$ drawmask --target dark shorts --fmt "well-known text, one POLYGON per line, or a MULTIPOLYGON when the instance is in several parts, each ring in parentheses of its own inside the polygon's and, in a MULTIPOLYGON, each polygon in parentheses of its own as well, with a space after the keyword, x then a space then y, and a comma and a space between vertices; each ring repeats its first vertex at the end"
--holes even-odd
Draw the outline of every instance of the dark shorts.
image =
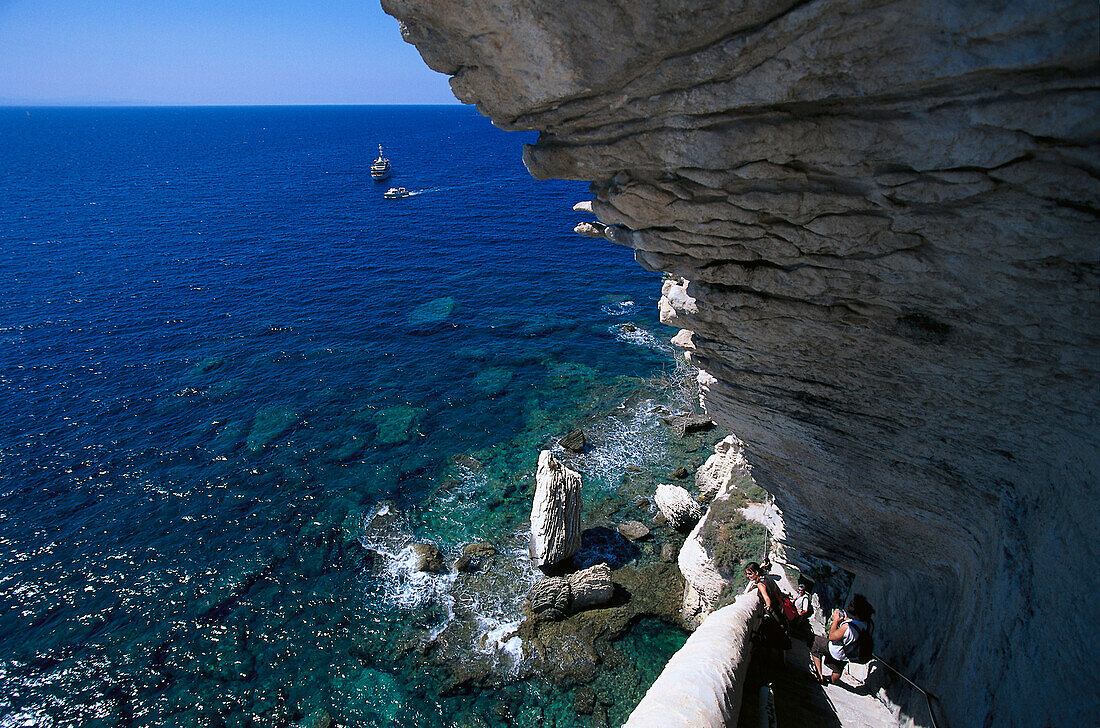
POLYGON ((772 648, 782 650, 787 650, 791 648, 790 637, 787 630, 780 620, 770 613, 766 613, 762 620, 758 629, 758 633, 764 647, 772 648))
POLYGON ((790 633, 792 637, 804 641, 807 645, 811 645, 813 641, 814 635, 812 628, 807 617, 803 616, 799 616, 794 620, 790 622, 790 633))
POLYGON ((821 658, 826 666, 830 667, 835 672, 842 672, 846 664, 846 662, 835 659, 829 652, 829 641, 824 637, 816 634, 810 651, 811 655, 815 655, 821 658))

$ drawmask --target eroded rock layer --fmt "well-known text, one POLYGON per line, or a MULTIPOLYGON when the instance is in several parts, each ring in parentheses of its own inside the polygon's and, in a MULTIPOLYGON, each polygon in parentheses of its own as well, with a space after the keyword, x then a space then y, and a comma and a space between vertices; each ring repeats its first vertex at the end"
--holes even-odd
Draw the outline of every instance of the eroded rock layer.
POLYGON ((594 222, 582 231, 632 246, 641 265, 679 277, 667 284, 661 310, 700 370, 707 413, 745 441, 755 475, 785 513, 787 544, 852 570, 878 610, 881 651, 938 694, 953 725, 1035 725, 1093 718, 1097 697, 1062 696, 1064 686, 1093 684, 1100 675, 1086 647, 1093 616, 1051 596, 1053 574, 1064 574, 1060 588, 1096 594, 1097 518, 1100 305, 1097 7, 1094 2, 774 1, 646 0, 630 3, 493 0, 475 5, 432 0, 382 0, 431 67, 454 76, 452 89, 504 128, 542 131, 524 158, 534 176, 592 180, 594 222))

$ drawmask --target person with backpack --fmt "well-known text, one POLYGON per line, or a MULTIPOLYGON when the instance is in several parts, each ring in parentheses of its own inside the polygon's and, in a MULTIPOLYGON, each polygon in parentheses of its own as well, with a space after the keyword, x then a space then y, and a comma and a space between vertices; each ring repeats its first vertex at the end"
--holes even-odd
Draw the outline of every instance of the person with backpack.
POLYGON ((862 594, 854 594, 845 612, 834 610, 826 637, 815 636, 811 654, 819 682, 826 682, 822 668, 822 662, 832 670, 829 680, 832 684, 837 684, 847 663, 866 664, 871 658, 873 650, 873 624, 872 617, 874 610, 862 594))
POLYGON ((797 584, 798 593, 793 602, 795 615, 790 624, 791 636, 804 641, 808 646, 812 645, 814 634, 809 620, 813 615, 813 609, 810 591, 810 586, 804 579, 800 578, 797 584))
POLYGON ((784 595, 776 582, 768 578, 761 565, 754 562, 750 562, 745 565, 745 575, 751 586, 759 591, 764 603, 764 614, 756 633, 766 653, 773 655, 777 665, 781 666, 785 664, 785 652, 791 648, 788 620, 783 611, 784 595))

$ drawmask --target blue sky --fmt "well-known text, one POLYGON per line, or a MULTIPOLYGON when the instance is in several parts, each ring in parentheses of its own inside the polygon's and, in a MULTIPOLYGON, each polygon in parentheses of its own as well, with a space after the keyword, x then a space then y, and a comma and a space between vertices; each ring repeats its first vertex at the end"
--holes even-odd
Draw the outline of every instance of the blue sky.
POLYGON ((427 68, 413 47, 401 41, 397 21, 382 12, 377 0, 45 0, 0 0, 0 104, 124 104, 128 105, 313 104, 411 104, 456 103, 445 77, 427 68))

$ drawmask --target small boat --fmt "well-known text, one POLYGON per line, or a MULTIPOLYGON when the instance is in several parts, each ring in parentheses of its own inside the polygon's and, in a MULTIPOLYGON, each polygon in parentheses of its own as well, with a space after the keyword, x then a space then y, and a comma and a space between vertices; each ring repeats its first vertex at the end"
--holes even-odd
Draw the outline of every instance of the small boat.
POLYGON ((384 156, 381 144, 379 144, 378 151, 379 151, 378 158, 371 164, 370 171, 371 177, 376 180, 383 180, 390 176, 391 169, 389 160, 384 156))
POLYGON ((396 199, 408 197, 410 193, 407 189, 403 187, 391 188, 384 193, 384 197, 388 199, 396 199))

